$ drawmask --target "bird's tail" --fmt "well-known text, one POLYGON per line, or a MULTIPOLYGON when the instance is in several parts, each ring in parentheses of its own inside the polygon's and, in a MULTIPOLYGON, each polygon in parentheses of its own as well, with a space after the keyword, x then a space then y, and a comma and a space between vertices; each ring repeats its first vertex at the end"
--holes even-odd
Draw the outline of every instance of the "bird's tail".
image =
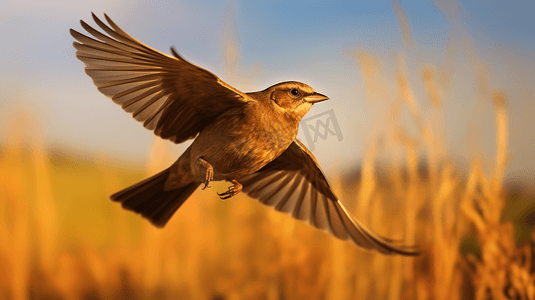
POLYGON ((169 168, 151 177, 137 183, 114 194, 110 198, 114 201, 122 203, 122 207, 140 214, 147 219, 154 225, 161 228, 166 224, 174 213, 187 199, 196 189, 201 184, 197 182, 190 183, 182 187, 168 191, 163 190, 165 183, 170 173, 169 168))

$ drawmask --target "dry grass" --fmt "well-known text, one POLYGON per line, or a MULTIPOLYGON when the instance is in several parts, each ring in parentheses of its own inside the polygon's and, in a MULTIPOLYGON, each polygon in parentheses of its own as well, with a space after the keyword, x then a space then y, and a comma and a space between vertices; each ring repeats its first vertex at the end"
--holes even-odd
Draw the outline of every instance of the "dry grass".
MULTIPOLYGON (((220 201, 209 191, 197 191, 162 231, 107 200, 107 195, 145 176, 143 170, 121 169, 102 158, 84 159, 47 153, 38 135, 21 140, 27 119, 20 117, 3 127, 11 134, 4 145, 0 161, 0 286, 0 297, 7 299, 50 298, 76 299, 85 298, 286 299, 534 299, 533 246, 516 246, 512 224, 502 221, 506 195, 503 188, 503 177, 507 162, 507 97, 497 92, 492 95, 496 119, 497 153, 492 174, 483 173, 481 159, 474 159, 468 173, 464 174, 448 160, 443 138, 441 99, 435 70, 425 67, 421 75, 433 108, 424 121, 405 74, 399 70, 396 96, 389 111, 386 142, 394 158, 389 167, 378 168, 376 139, 372 139, 362 166, 359 181, 349 189, 341 187, 342 178, 333 178, 334 189, 346 199, 351 199, 348 190, 356 191, 358 201, 348 203, 354 214, 382 235, 422 244, 426 250, 419 258, 390 257, 363 251, 348 243, 339 241, 302 223, 260 205, 242 195, 227 201, 220 201), (462 255, 460 244, 470 234, 476 234, 481 256, 462 255), (411 135, 400 122, 403 107, 408 107, 418 131, 418 135, 411 135), (427 163, 424 170, 417 159, 425 152, 427 163)), ((382 99, 380 63, 361 52, 356 58, 365 74, 371 104, 382 99)), ((167 166, 174 158, 162 141, 156 140, 145 173, 152 174, 167 166)))

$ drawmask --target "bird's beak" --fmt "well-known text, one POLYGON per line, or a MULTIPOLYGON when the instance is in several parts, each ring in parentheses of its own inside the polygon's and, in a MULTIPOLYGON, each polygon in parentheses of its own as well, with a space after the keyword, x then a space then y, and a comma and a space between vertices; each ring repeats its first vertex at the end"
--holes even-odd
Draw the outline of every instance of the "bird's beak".
POLYGON ((306 102, 314 104, 315 103, 327 100, 329 99, 328 97, 319 93, 314 92, 314 93, 305 97, 304 98, 304 99, 306 102))

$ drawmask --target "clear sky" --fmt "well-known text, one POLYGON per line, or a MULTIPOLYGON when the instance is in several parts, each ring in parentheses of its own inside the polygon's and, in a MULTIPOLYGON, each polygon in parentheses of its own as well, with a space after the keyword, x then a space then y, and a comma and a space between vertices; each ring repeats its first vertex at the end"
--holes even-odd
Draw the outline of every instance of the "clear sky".
MULTIPOLYGON (((16 112, 30 110, 50 146, 66 146, 80 152, 101 153, 134 161, 146 158, 153 136, 111 101, 99 93, 83 70, 83 64, 75 58, 69 28, 80 30, 79 19, 92 23, 90 11, 100 16, 105 12, 129 34, 152 47, 168 53, 171 45, 188 60, 213 72, 232 85, 246 91, 259 90, 284 80, 303 81, 330 97, 330 101, 316 105, 308 116, 313 116, 333 109, 343 135, 342 142, 331 136, 316 143, 314 153, 326 170, 357 163, 362 160, 374 124, 382 121, 368 106, 361 67, 350 53, 358 50, 373 55, 381 64, 385 81, 392 81, 391 99, 395 96, 395 70, 402 60, 419 106, 423 112, 429 107, 420 75, 421 68, 427 65, 440 67, 448 63, 447 53, 448 45, 455 44, 454 67, 450 88, 444 89, 444 114, 449 153, 461 160, 469 160, 477 150, 491 159, 494 152, 494 117, 491 101, 477 92, 477 78, 472 64, 475 59, 486 66, 490 89, 504 92, 509 99, 512 162, 509 176, 535 177, 533 149, 535 145, 535 32, 535 1, 417 1, 413 0, 387 1, 188 1, 112 1, 23 0, 0 2, 0 127, 16 112), (405 44, 394 6, 401 5, 409 24, 413 42, 411 48, 405 44), (235 68, 225 66, 232 58, 224 50, 225 41, 237 39, 239 47, 235 68), (469 147, 473 128, 477 128, 476 151, 469 147), (475 57, 466 49, 466 40, 473 45, 475 57)), ((8 134, 0 128, 0 140, 8 134)))

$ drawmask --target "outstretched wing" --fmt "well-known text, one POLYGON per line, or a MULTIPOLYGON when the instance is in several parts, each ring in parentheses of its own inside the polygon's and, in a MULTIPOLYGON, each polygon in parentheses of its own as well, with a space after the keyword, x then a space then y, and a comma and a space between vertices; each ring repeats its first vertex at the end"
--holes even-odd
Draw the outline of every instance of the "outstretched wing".
POLYGON ((382 253, 388 254, 419 255, 417 248, 412 246, 405 246, 377 235, 367 229, 356 220, 352 218, 342 204, 333 193, 323 173, 313 155, 297 138, 284 153, 258 171, 238 180, 243 186, 243 191, 253 198, 257 199, 262 203, 273 207, 277 210, 291 214, 295 218, 301 220, 308 220, 310 224, 320 229, 326 229, 336 237, 343 240, 349 239, 359 246, 369 249, 374 249, 382 253))
POLYGON ((116 25, 106 14, 105 17, 109 26, 92 14, 94 21, 107 35, 96 30, 81 20, 81 25, 94 39, 71 29, 70 33, 78 42, 72 43, 77 50, 76 55, 86 66, 85 71, 90 76, 100 92, 109 97, 137 120, 160 137, 179 143, 195 137, 201 130, 229 108, 241 105, 251 100, 245 94, 228 85, 210 72, 186 61, 171 48, 173 56, 168 55, 151 48, 133 38, 116 25))

